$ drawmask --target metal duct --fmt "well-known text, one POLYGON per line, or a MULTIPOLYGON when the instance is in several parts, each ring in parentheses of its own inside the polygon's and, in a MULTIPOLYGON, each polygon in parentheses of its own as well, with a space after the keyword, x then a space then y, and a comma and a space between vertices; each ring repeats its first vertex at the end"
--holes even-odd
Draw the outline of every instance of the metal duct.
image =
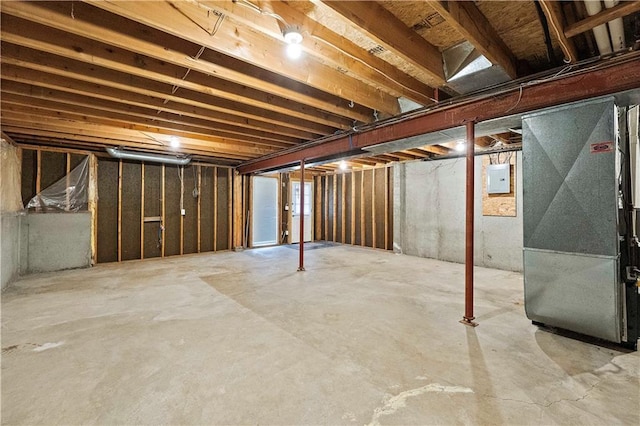
MULTIPOLYGON (((622 18, 617 18, 607 23, 614 51, 618 51, 625 48, 625 42, 623 21, 622 18)), ((605 7, 609 9, 613 7, 620 2, 617 0, 604 0, 605 7)))
POLYGON ((154 162, 184 166, 191 161, 191 157, 175 157, 156 154, 142 153, 129 151, 125 151, 115 148, 110 147, 105 149, 111 157, 119 159, 154 162))
MULTIPOLYGON (((604 55, 612 52, 611 44, 609 38, 606 25, 602 24, 594 28, 593 31, 596 41, 600 55, 604 55)), ((586 7, 587 13, 592 16, 600 12, 602 9, 600 0, 585 0, 584 2, 586 7)))
POLYGON ((500 65, 494 65, 484 56, 468 41, 465 41, 443 51, 443 63, 447 86, 459 93, 464 94, 468 93, 491 86, 497 85, 512 80, 500 65))
POLYGON ((523 117, 523 204, 525 309, 528 317, 534 321, 617 342, 621 342, 619 257, 617 194, 616 149, 614 133, 614 98, 607 98, 581 102, 530 114, 523 117))

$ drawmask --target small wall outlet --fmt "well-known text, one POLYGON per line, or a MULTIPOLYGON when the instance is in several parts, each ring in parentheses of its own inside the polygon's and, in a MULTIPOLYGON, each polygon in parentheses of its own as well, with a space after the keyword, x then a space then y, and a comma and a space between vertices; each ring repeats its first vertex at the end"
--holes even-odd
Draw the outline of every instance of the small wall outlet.
POLYGON ((286 211, 290 210, 289 209, 289 208, 288 204, 285 204, 284 209, 286 211))
POLYGON ((287 230, 285 230, 285 236, 288 236, 289 235, 289 231, 287 230))
POLYGON ((181 209, 181 215, 184 216, 186 215, 186 209, 181 209))

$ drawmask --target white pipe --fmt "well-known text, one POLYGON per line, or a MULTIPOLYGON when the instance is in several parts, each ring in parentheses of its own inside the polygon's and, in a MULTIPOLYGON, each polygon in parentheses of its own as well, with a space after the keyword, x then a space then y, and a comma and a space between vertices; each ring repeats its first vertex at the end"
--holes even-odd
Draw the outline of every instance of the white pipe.
POLYGON ((141 161, 158 162, 160 163, 180 165, 187 165, 191 160, 190 156, 181 158, 155 154, 139 153, 137 152, 125 151, 110 147, 106 148, 106 150, 112 158, 123 159, 141 161))
MULTIPOLYGON (((606 24, 601 24, 593 29, 594 34, 600 55, 605 55, 611 53, 612 49, 608 33, 606 24)), ((602 9, 600 0, 584 0, 587 12, 590 17, 600 12, 602 9)))
MULTIPOLYGON (((617 51, 621 50, 625 48, 625 42, 623 21, 622 18, 617 18, 607 23, 609 30, 613 47, 613 51, 617 51)), ((619 0, 604 0, 605 7, 609 9, 613 7, 619 3, 619 0)))

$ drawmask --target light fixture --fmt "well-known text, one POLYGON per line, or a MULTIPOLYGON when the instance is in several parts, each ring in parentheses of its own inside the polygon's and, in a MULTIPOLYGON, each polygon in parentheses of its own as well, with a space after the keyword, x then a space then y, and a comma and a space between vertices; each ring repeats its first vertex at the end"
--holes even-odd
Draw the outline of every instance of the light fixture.
POLYGON ((458 141, 456 145, 455 146, 455 150, 459 152, 461 152, 465 150, 466 148, 466 143, 463 141, 458 141))
POLYGON ((177 148, 180 146, 180 142, 179 138, 175 136, 171 136, 170 139, 170 146, 173 148, 177 148))
POLYGON ((347 170, 348 166, 346 162, 347 161, 342 160, 339 165, 340 169, 344 171, 345 170, 347 170))
POLYGON ((287 44, 286 52, 290 59, 296 59, 300 57, 302 52, 301 43, 303 39, 302 35, 299 30, 297 26, 289 26, 289 25, 284 28, 283 32, 283 36, 285 41, 287 44))

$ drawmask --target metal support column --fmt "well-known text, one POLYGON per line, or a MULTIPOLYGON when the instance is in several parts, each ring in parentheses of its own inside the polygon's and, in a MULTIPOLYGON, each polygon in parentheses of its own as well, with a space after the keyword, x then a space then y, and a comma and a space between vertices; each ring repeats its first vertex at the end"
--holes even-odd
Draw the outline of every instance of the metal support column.
POLYGON ((460 322, 465 325, 476 327, 478 324, 472 321, 475 319, 473 310, 474 264, 474 188, 475 160, 474 156, 475 146, 474 121, 466 121, 467 144, 466 157, 466 227, 465 231, 466 235, 465 260, 465 311, 463 319, 460 322))

